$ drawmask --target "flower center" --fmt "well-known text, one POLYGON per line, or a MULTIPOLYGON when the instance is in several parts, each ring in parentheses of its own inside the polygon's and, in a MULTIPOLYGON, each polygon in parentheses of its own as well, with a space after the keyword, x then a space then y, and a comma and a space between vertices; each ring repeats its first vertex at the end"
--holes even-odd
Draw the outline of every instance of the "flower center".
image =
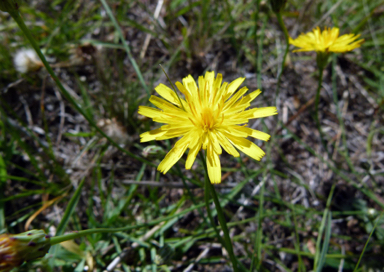
POLYGON ((206 132, 211 129, 216 125, 216 119, 211 109, 209 108, 204 108, 201 113, 201 123, 202 129, 206 132))

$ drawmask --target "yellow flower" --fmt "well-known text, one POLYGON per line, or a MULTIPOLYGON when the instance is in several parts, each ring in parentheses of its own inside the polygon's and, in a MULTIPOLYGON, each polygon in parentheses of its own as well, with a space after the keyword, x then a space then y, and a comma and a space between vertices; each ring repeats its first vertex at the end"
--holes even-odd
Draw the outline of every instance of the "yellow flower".
POLYGON ((174 91, 163 84, 158 85, 155 89, 158 94, 163 97, 151 96, 150 102, 160 109, 143 106, 139 106, 139 113, 153 119, 153 121, 167 124, 157 129, 141 134, 141 142, 146 142, 154 140, 163 140, 177 137, 181 137, 159 165, 158 170, 165 174, 181 157, 188 148, 190 148, 185 166, 187 170, 191 168, 200 149, 206 150, 206 160, 210 182, 216 184, 221 182, 221 168, 219 156, 222 152, 222 147, 227 153, 239 158, 239 153, 234 147, 256 160, 260 160, 265 154, 262 149, 252 142, 246 139, 248 136, 265 141, 269 140, 270 136, 263 132, 246 127, 249 119, 269 116, 277 114, 276 107, 253 108, 246 110, 261 91, 257 90, 243 97, 248 89, 244 87, 235 92, 246 78, 238 78, 229 84, 225 81, 222 85, 222 75, 218 73, 215 79, 215 72, 206 72, 205 76, 200 76, 198 80, 198 87, 191 75, 183 79, 183 83, 176 82, 176 86, 185 98, 179 97, 174 91))
POLYGON ((289 38, 289 43, 297 47, 300 47, 301 49, 294 50, 293 52, 304 51, 329 52, 341 53, 353 50, 361 46, 364 41, 364 39, 357 40, 361 35, 350 34, 346 34, 339 37, 339 29, 335 27, 331 29, 326 27, 322 33, 319 27, 317 27, 311 32, 305 34, 301 34, 298 38, 295 39, 289 38))
POLYGON ((18 234, 0 234, 0 271, 5 272, 9 271, 16 267, 20 266, 24 261, 29 261, 37 259, 43 257, 47 253, 50 248, 50 237, 42 230, 30 230, 30 231, 18 234))

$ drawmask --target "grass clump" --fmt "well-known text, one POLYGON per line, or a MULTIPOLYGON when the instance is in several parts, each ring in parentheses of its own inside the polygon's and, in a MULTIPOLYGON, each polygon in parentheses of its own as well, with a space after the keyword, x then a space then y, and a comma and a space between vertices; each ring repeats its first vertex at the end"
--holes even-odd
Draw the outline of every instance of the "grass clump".
POLYGON ((381 1, 306 1, 291 0, 277 12, 271 10, 269 1, 119 1, 48 1, 42 0, 16 6, 22 19, 52 70, 40 66, 33 69, 17 70, 13 64, 17 51, 32 48, 29 38, 8 12, 1 12, 0 63, 0 233, 20 233, 33 229, 43 229, 51 236, 52 246, 45 258, 21 264, 20 271, 230 271, 365 271, 380 270, 383 250, 383 157, 383 44, 382 37, 384 19, 381 1), (264 93, 250 107, 276 106, 279 113, 276 118, 255 119, 247 125, 272 135, 268 142, 254 141, 267 153, 259 163, 244 156, 234 158, 224 152, 221 156, 222 183, 215 186, 217 201, 205 197, 204 164, 197 160, 189 172, 180 167, 188 160, 186 155, 165 175, 156 172, 156 167, 175 143, 173 139, 140 143, 139 134, 159 127, 137 112, 139 105, 149 106, 148 99, 160 83, 168 84, 160 63, 173 83, 190 74, 193 78, 215 69, 227 82, 246 76, 246 86, 252 91, 260 88, 264 93), (352 33, 361 35, 365 42, 351 52, 329 56, 319 77, 314 53, 285 53, 287 32, 292 38, 318 27, 338 27, 341 34, 352 33), (219 232, 225 221, 228 227, 227 236, 219 232), (228 248, 228 240, 234 253, 223 249, 222 242, 228 248), (223 211, 214 209, 219 202, 223 211), (66 242, 59 237, 75 238, 66 242), (147 146, 153 146, 149 157, 147 146))

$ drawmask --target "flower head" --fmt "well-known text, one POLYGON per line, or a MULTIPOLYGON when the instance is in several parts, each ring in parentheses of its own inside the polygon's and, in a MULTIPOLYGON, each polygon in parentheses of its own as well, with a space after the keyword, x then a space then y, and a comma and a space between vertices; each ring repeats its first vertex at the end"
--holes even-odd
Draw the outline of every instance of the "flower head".
POLYGON ((140 134, 141 142, 156 140, 163 140, 177 137, 181 137, 159 165, 158 170, 165 173, 177 162, 188 148, 190 148, 185 166, 187 170, 191 168, 200 149, 206 150, 206 160, 209 178, 212 184, 221 183, 221 168, 219 156, 222 152, 222 148, 228 153, 235 157, 239 157, 238 149, 256 160, 260 160, 265 154, 256 144, 246 139, 249 136, 266 141, 271 137, 263 132, 246 127, 249 119, 269 116, 277 114, 276 107, 253 108, 246 110, 261 91, 257 90, 245 96, 248 89, 244 87, 237 91, 245 78, 238 78, 229 84, 226 82, 222 83, 222 75, 218 73, 216 79, 214 72, 207 72, 204 76, 200 76, 197 84, 191 75, 183 79, 183 83, 176 82, 176 86, 185 98, 179 97, 173 90, 162 84, 158 85, 155 89, 158 94, 163 97, 151 96, 150 102, 160 109, 143 106, 139 106, 139 113, 150 118, 157 122, 166 124, 157 129, 140 134))
POLYGON ((48 251, 50 247, 50 237, 42 230, 33 230, 15 235, 7 234, 0 234, 0 271, 8 271, 12 270, 12 268, 20 266, 24 261, 30 261, 44 256, 48 251))
POLYGON ((32 49, 21 49, 15 54, 14 59, 14 65, 16 70, 21 73, 33 72, 41 68, 43 65, 35 51, 32 49))
POLYGON ((290 38, 289 43, 297 47, 301 47, 293 52, 304 51, 312 51, 328 53, 329 52, 341 53, 350 51, 361 46, 364 41, 364 39, 357 40, 361 35, 350 34, 346 34, 339 37, 339 29, 335 27, 331 29, 332 28, 325 28, 322 33, 319 27, 317 27, 311 32, 305 34, 301 34, 298 38, 294 39, 290 38))

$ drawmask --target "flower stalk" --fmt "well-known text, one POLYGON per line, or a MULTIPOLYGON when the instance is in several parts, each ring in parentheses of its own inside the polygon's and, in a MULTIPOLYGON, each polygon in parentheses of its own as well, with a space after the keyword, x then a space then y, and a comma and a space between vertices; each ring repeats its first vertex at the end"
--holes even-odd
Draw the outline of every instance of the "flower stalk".
POLYGON ((285 7, 287 0, 270 0, 271 7, 273 11, 273 12, 277 13, 281 13, 279 12, 285 7))
POLYGON ((214 186, 210 181, 208 177, 208 172, 206 162, 203 155, 200 152, 200 157, 204 167, 205 173, 205 202, 208 216, 215 231, 219 240, 227 251, 229 255, 234 271, 237 272, 239 271, 238 268, 236 256, 234 255, 233 248, 226 220, 217 195, 214 186), (210 209, 209 196, 212 196, 215 206, 217 213, 218 219, 220 223, 221 230, 223 231, 224 241, 221 237, 215 225, 210 209))
POLYGON ((323 77, 323 73, 326 63, 327 63, 328 55, 323 54, 318 52, 317 57, 317 61, 319 72, 318 86, 316 91, 315 104, 315 120, 317 128, 319 132, 320 138, 320 140, 325 150, 327 151, 326 144, 324 139, 320 121, 319 112, 320 93, 322 85, 323 77))
POLYGON ((281 79, 285 65, 286 60, 289 50, 289 35, 287 29, 283 20, 282 17, 280 9, 279 10, 278 12, 275 12, 276 16, 277 16, 278 22, 284 34, 285 42, 285 49, 281 65, 280 72, 279 70, 277 81, 276 98, 276 100, 278 96, 280 91, 281 79))

